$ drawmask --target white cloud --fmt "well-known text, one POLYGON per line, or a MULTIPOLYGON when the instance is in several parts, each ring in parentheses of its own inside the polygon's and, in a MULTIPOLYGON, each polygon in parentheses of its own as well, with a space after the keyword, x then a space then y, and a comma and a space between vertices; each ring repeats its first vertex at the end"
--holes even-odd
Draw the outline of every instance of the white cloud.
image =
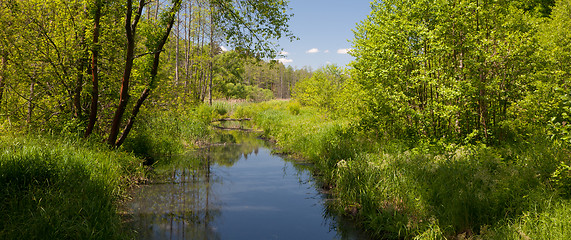
POLYGON ((283 51, 282 51, 278 54, 281 55, 285 55, 283 56, 289 55, 289 52, 283 51))
POLYGON ((332 63, 330 61, 326 61, 326 65, 331 65, 332 63))
POLYGON ((225 52, 229 50, 226 48, 227 47, 222 46, 220 46, 221 50, 225 52))
POLYGON ((324 53, 329 53, 330 51, 329 50, 325 50, 324 53))
POLYGON ((350 49, 338 49, 337 52, 339 54, 346 54, 352 49, 348 48, 350 49))
POLYGON ((311 48, 313 49, 309 49, 308 51, 305 52, 308 53, 317 53, 320 51, 316 48, 311 48))
POLYGON ((280 59, 275 59, 278 61, 284 64, 291 63, 294 61, 292 59, 282 58, 278 58, 280 59))

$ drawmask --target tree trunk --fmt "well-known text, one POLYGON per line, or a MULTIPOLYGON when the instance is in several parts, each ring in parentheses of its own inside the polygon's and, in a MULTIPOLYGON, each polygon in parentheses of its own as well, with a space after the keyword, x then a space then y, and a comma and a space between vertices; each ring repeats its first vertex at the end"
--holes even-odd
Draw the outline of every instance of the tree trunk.
POLYGON ((140 0, 138 9, 131 24, 132 14, 132 0, 127 0, 127 11, 125 21, 125 25, 127 40, 127 51, 125 61, 125 65, 120 93, 120 100, 114 115, 107 142, 111 147, 117 147, 116 142, 122 120, 129 98, 129 85, 134 58, 135 38, 136 28, 142 13, 143 8, 145 4, 145 0, 140 0))
POLYGON ((73 112, 74 118, 82 118, 81 99, 81 94, 83 87, 83 81, 84 76, 83 75, 87 67, 88 61, 87 57, 89 53, 88 54, 88 49, 85 42, 85 28, 84 26, 79 36, 80 40, 80 44, 84 50, 84 52, 80 58, 77 65, 77 70, 76 85, 73 92, 74 96, 73 97, 73 112))
POLYGON ((179 13, 177 13, 177 32, 176 37, 175 56, 175 86, 178 86, 179 84, 179 53, 180 49, 179 48, 180 30, 180 22, 179 13))
POLYGON ((35 82, 32 82, 30 85, 30 91, 28 101, 28 107, 27 122, 28 124, 31 123, 33 110, 33 106, 34 90, 35 82))
POLYGON ((127 137, 131 130, 133 125, 142 105, 156 85, 155 83, 157 79, 158 71, 160 60, 160 55, 173 27, 174 23, 174 15, 178 10, 182 1, 180 0, 175 1, 170 11, 170 16, 171 16, 167 23, 167 28, 164 33, 162 37, 159 41, 156 49, 154 49, 154 54, 153 63, 151 71, 151 79, 147 87, 140 96, 132 110, 131 115, 123 131, 121 136, 117 142, 116 141, 115 147, 121 146, 127 137))
POLYGON ((210 54, 209 71, 210 71, 209 78, 209 105, 212 105, 212 91, 213 75, 213 71, 214 51, 214 22, 213 17, 214 19, 214 9, 212 5, 212 3, 210 3, 210 54))
POLYGON ((2 102, 4 90, 4 87, 6 79, 6 73, 7 59, 5 51, 1 51, 3 52, 0 52, 0 113, 2 109, 2 102))
POLYGON ((101 10, 101 0, 96 0, 96 6, 94 18, 93 43, 92 52, 91 70, 92 78, 92 83, 91 102, 89 120, 88 125, 86 131, 84 135, 87 138, 92 133, 97 119, 98 103, 98 97, 99 93, 98 88, 98 71, 99 39, 101 10))

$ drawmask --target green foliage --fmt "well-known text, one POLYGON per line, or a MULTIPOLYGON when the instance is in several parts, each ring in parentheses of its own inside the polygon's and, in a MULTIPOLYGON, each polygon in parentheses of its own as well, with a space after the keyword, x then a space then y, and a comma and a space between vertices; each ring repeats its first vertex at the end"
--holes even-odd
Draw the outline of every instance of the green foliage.
POLYGON ((516 220, 534 231, 533 236, 544 234, 562 239, 568 234, 564 228, 548 227, 550 223, 567 226, 564 205, 552 207, 542 205, 548 198, 555 203, 563 202, 568 190, 569 173, 567 165, 559 163, 570 161, 569 149, 554 143, 541 136, 527 138, 531 141, 492 147, 481 144, 452 145, 443 140, 437 142, 423 141, 411 147, 404 141, 389 139, 376 141, 381 137, 362 132, 343 119, 332 120, 315 108, 301 107, 298 115, 292 114, 288 109, 291 103, 271 102, 248 107, 257 110, 253 120, 268 136, 275 140, 283 152, 298 154, 314 163, 320 179, 326 187, 334 187, 332 191, 337 201, 332 204, 332 208, 353 218, 375 237, 386 239, 414 238, 419 239, 445 239, 450 236, 499 239, 504 234, 509 234, 518 228, 505 223, 516 220), (527 218, 531 212, 537 213, 533 218, 527 218), (540 225, 533 225, 537 221, 545 221, 540 225))
POLYGON ((297 101, 290 101, 287 106, 288 111, 289 109, 290 114, 294 115, 298 115, 300 114, 301 104, 297 101))
POLYGON ((121 218, 117 213, 117 203, 123 196, 129 183, 129 179, 138 176, 141 170, 141 161, 129 154, 109 150, 106 146, 100 144, 76 142, 55 138, 19 137, 7 135, 0 138, 0 203, 0 215, 3 220, 0 223, 0 239, 124 239, 130 235, 123 231, 121 218))
POLYGON ((542 240, 555 239, 560 240, 569 239, 571 236, 571 206, 569 202, 570 201, 554 202, 548 199, 530 210, 525 212, 519 217, 487 231, 482 235, 482 239, 538 239, 542 240))
POLYGON ((218 27, 220 27, 224 34, 227 42, 234 46, 234 48, 240 51, 256 57, 260 59, 265 58, 274 58, 277 54, 277 49, 271 39, 280 39, 283 37, 292 41, 297 39, 289 29, 288 22, 293 14, 287 13, 288 7, 288 2, 280 0, 258 1, 246 1, 242 0, 230 1, 225 1, 217 0, 210 3, 219 10, 215 12, 218 27))
POLYGON ((216 108, 206 105, 201 105, 194 108, 180 108, 167 111, 159 111, 145 112, 140 120, 144 123, 135 126, 131 137, 124 143, 123 150, 128 152, 132 152, 137 156, 151 161, 158 157, 166 157, 183 152, 185 147, 193 147, 198 142, 207 140, 210 136, 209 124, 213 119, 225 114, 219 114, 227 110, 219 104, 216 108))
POLYGON ((265 89, 254 86, 250 86, 239 83, 233 84, 235 83, 227 83, 225 89, 225 97, 228 99, 239 99, 256 102, 268 101, 274 98, 274 95, 272 91, 268 89, 265 89))
POLYGON ((268 101, 272 99, 274 99, 274 95, 272 91, 268 89, 265 89, 253 86, 252 87, 248 86, 246 87, 246 91, 248 94, 246 100, 256 102, 268 101))
POLYGON ((329 65, 312 74, 312 76, 301 80, 295 85, 292 96, 297 101, 303 105, 316 107, 340 116, 355 118, 362 105, 363 93, 359 85, 352 79, 348 76, 348 71, 340 68, 334 65, 329 65))
POLYGON ((561 195, 567 198, 571 198, 571 166, 563 162, 561 162, 556 170, 552 173, 551 178, 551 180, 556 188, 559 190, 561 195))
POLYGON ((372 14, 360 24, 355 31, 354 50, 350 53, 355 56, 353 76, 365 91, 365 109, 361 112, 362 126, 375 131, 383 130, 394 136, 402 136, 408 138, 426 137, 435 139, 444 138, 460 141, 475 132, 474 140, 495 143, 505 141, 501 122, 515 120, 509 116, 508 109, 526 96, 533 93, 529 87, 535 72, 542 69, 543 62, 535 35, 542 19, 517 7, 517 3, 512 1, 500 2, 461 1, 457 3, 429 0, 419 1, 393 0, 389 1, 374 1, 372 14))

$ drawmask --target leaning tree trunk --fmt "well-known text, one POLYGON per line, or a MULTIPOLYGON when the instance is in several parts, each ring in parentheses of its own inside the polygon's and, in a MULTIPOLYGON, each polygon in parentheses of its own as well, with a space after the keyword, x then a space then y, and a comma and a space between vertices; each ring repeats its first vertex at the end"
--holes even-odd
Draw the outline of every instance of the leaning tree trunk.
POLYGON ((116 141, 115 147, 121 146, 127 137, 131 130, 133 125, 142 105, 156 85, 155 83, 157 79, 158 70, 160 61, 160 55, 173 27, 175 17, 174 17, 180 6, 182 0, 176 0, 173 5, 170 11, 169 18, 167 21, 167 28, 162 37, 160 38, 156 49, 154 49, 154 55, 152 67, 151 72, 151 79, 147 87, 140 96, 132 110, 131 115, 123 131, 121 136, 117 142, 116 141))
POLYGON ((134 58, 135 38, 136 28, 142 13, 143 8, 145 4, 145 0, 140 0, 138 9, 132 22, 132 11, 133 7, 132 0, 127 0, 127 11, 125 19, 125 25, 127 40, 127 49, 125 61, 125 65, 120 92, 120 100, 114 115, 107 142, 112 147, 117 147, 116 142, 122 120, 129 98, 129 87, 134 58))

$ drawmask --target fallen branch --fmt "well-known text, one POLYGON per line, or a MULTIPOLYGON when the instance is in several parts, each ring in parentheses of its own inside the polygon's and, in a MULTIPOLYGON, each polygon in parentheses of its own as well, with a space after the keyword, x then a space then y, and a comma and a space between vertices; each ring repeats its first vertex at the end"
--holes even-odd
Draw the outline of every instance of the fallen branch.
POLYGON ((251 118, 234 119, 231 118, 225 118, 221 119, 217 119, 210 121, 213 122, 219 122, 234 121, 251 121, 251 118))
POLYGON ((257 130, 253 129, 241 128, 223 127, 214 125, 210 125, 213 127, 218 129, 232 131, 230 130, 235 130, 247 132, 256 132, 260 130, 257 130))

